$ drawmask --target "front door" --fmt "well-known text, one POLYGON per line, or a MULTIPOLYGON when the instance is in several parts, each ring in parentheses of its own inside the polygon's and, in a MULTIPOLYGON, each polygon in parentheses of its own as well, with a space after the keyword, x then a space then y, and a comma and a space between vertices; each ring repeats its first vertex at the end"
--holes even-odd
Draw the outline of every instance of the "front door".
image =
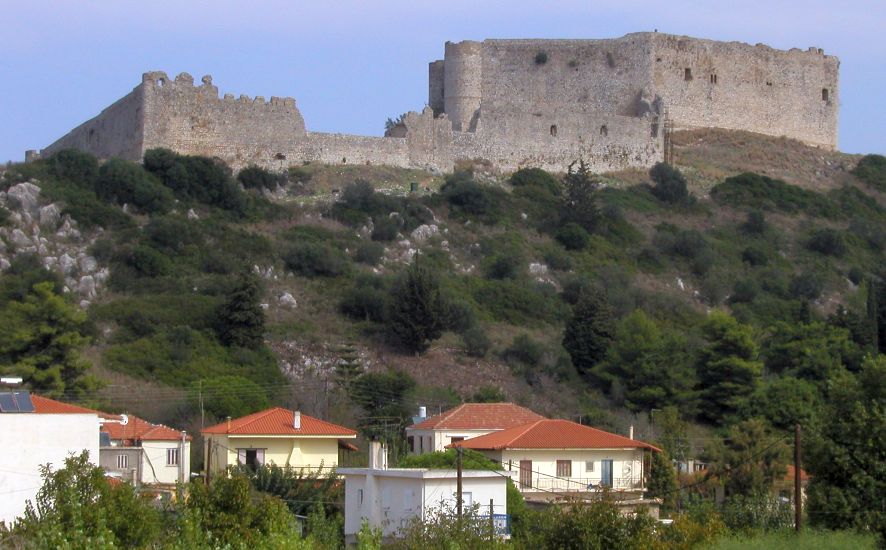
POLYGON ((531 488, 532 484, 532 460, 521 460, 519 464, 520 472, 520 484, 522 488, 531 488))
POLYGON ((601 461, 601 485, 612 488, 613 484, 613 461, 610 459, 605 459, 601 461))

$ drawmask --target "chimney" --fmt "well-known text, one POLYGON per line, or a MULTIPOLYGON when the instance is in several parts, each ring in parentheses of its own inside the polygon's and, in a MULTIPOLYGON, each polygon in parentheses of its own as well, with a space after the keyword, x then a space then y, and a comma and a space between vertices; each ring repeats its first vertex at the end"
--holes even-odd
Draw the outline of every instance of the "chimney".
POLYGON ((368 467, 371 469, 379 469, 383 470, 387 469, 387 449, 385 445, 378 441, 371 441, 369 445, 369 458, 368 467))
POLYGON ((231 417, 229 416, 226 417, 227 423, 227 431, 229 434, 231 427, 231 417))
POLYGON ((632 425, 629 426, 628 438, 630 439, 634 439, 634 426, 632 425))
POLYGON ((301 415, 300 411, 294 411, 293 422, 293 428, 297 430, 301 429, 301 415))

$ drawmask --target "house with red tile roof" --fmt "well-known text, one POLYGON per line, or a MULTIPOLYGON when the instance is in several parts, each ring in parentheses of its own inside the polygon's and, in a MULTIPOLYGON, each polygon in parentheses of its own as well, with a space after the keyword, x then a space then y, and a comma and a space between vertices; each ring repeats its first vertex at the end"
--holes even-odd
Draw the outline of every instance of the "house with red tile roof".
POLYGON ((187 482, 190 477, 190 437, 184 432, 159 424, 152 423, 133 415, 117 415, 94 410, 32 394, 35 412, 42 414, 92 414, 98 417, 100 445, 98 451, 98 462, 110 475, 135 484, 157 484, 170 488, 179 482, 187 482))
POLYGON ((524 493, 541 493, 560 497, 563 493, 593 492, 605 487, 618 491, 641 493, 645 487, 644 453, 659 452, 658 448, 641 441, 562 419, 541 419, 529 423, 454 443, 449 446, 476 450, 502 465, 506 470, 518 472, 518 486, 524 493))
POLYGON ((211 472, 223 471, 230 466, 243 465, 254 467, 273 464, 284 467, 325 469, 337 467, 339 460, 339 449, 348 445, 346 441, 356 439, 357 431, 294 411, 279 407, 275 407, 238 418, 229 420, 203 430, 204 442, 204 452, 211 472))
POLYGON ((413 425, 406 429, 407 440, 412 453, 421 454, 444 450, 450 444, 533 422, 546 418, 528 409, 511 403, 465 403, 430 418, 418 417, 413 425))
POLYGON ((0 522, 5 522, 9 526, 24 513, 27 501, 34 501, 42 483, 40 466, 48 464, 55 469, 61 468, 66 457, 86 451, 93 462, 99 459, 99 419, 96 411, 15 390, 0 392, 0 455, 0 522))

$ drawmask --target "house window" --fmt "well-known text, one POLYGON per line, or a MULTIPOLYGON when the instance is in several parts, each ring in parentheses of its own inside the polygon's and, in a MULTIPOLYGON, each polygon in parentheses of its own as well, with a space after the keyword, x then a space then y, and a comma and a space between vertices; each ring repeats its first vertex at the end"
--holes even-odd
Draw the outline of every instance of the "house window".
POLYGON ((407 447, 414 453, 417 451, 416 446, 416 444, 414 436, 407 436, 407 447))
POLYGON ((684 71, 684 80, 686 81, 690 81, 693 79, 692 74, 691 68, 685 68, 684 71))
POLYGON ((451 442, 452 444, 464 441, 465 437, 461 436, 457 436, 455 437, 451 437, 451 442))
POLYGON ((116 456, 116 463, 118 469, 124 469, 128 468, 128 455, 122 454, 116 456))
POLYGON ((595 468, 594 467, 594 461, 586 461, 585 464, 585 472, 594 472, 595 468))
POLYGON ((358 489, 357 492, 357 503, 358 507, 362 506, 364 496, 364 492, 363 489, 358 489))
POLYGON ((265 449, 238 449, 238 462, 240 465, 244 465, 250 468, 255 469, 265 464, 265 449))
POLYGON ((530 488, 532 485, 532 461, 528 460, 521 460, 519 463, 519 482, 521 487, 526 488, 530 488))
POLYGON ((556 466, 557 476, 560 477, 567 477, 567 478, 572 476, 572 460, 556 460, 556 466))
POLYGON ((823 88, 821 91, 821 97, 822 101, 828 101, 829 99, 829 92, 827 88, 823 88))
POLYGON ((166 466, 179 466, 179 449, 175 448, 176 449, 167 449, 166 458, 166 466))

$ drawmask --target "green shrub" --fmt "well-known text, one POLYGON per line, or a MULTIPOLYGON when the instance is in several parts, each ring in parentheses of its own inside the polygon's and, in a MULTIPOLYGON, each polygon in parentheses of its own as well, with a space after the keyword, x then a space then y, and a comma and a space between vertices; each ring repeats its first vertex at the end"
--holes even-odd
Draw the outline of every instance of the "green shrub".
POLYGON ((554 293, 550 293, 545 289, 527 283, 510 280, 491 280, 471 279, 472 293, 477 303, 495 319, 517 325, 526 324, 534 324, 540 322, 556 322, 562 319, 565 314, 565 309, 554 293))
POLYGON ((145 170, 157 176, 164 185, 172 190, 179 198, 194 200, 229 211, 241 216, 247 213, 249 202, 246 196, 232 179, 230 169, 220 161, 206 157, 181 155, 167 149, 152 149, 145 152, 143 163, 145 170))
POLYGON ((877 220, 873 220, 866 218, 856 217, 851 220, 848 230, 850 234, 860 239, 864 242, 873 250, 877 252, 882 252, 886 247, 886 217, 877 220))
POLYGON ((483 268, 485 276, 489 279, 517 279, 525 274, 525 261, 522 254, 503 252, 487 259, 483 268))
POLYGON ((382 323, 386 322, 389 302, 389 292, 382 278, 366 274, 362 274, 357 277, 353 286, 345 292, 339 304, 339 308, 342 313, 356 320, 365 320, 382 323))
POLYGON ((543 346, 530 338, 527 334, 523 333, 514 338, 511 345, 502 352, 502 358, 512 367, 521 364, 530 367, 535 367, 541 362, 544 352, 543 346))
POLYGON ((172 207, 174 200, 172 192, 157 181, 139 165, 119 158, 113 158, 100 167, 98 176, 95 181, 95 190, 98 197, 104 200, 111 201, 121 205, 130 204, 142 213, 164 213, 169 211, 172 207))
POLYGON ((327 277, 337 277, 347 272, 349 268, 349 261, 342 251, 329 244, 314 242, 304 242, 291 245, 282 258, 287 268, 303 276, 312 277, 318 276, 327 277))
POLYGON ((99 172, 98 160, 94 155, 74 149, 67 149, 58 152, 48 159, 47 162, 50 174, 58 179, 65 180, 86 188, 92 188, 93 183, 99 172))
POLYGON ((340 199, 331 206, 330 211, 331 217, 352 227, 358 227, 364 224, 371 218, 379 228, 373 235, 376 240, 393 240, 399 230, 411 231, 419 225, 433 221, 433 214, 414 197, 397 197, 375 192, 371 183, 362 180, 358 180, 345 186, 340 199), (395 212, 400 215, 398 220, 392 220, 391 214, 395 212), (395 221, 399 225, 395 227, 389 226, 395 221))
POLYGON ((584 250, 590 241, 590 235, 583 227, 578 224, 573 222, 569 222, 562 227, 556 234, 556 240, 562 244, 568 250, 584 250))
POLYGON ((857 266, 852 266, 849 270, 847 274, 847 278, 856 286, 860 285, 864 278, 864 271, 857 266))
POLYGON ((768 262, 768 256, 765 250, 761 247, 752 245, 745 248, 742 252, 742 260, 752 266, 765 266, 768 262))
POLYGON ((560 190, 560 183, 555 177, 545 170, 538 168, 521 168, 512 174, 509 179, 509 183, 514 187, 532 186, 539 187, 544 189, 553 195, 559 194, 560 190))
POLYGON ((742 231, 748 234, 755 235, 763 235, 769 228, 765 218, 765 214, 762 210, 756 209, 748 212, 747 215, 746 220, 741 226, 742 231))
POLYGON ((811 250, 819 253, 825 255, 837 257, 843 257, 847 251, 847 247, 844 239, 841 233, 837 230, 825 228, 814 231, 807 242, 807 247, 811 250))
POLYGON ((381 216, 374 220, 374 226, 371 235, 371 239, 374 241, 392 241, 397 238, 400 230, 400 222, 398 216, 381 216))
POLYGON ((202 406, 209 415, 218 419, 223 419, 227 417, 238 418, 262 410, 270 406, 266 390, 250 379, 242 376, 230 375, 224 375, 197 381, 191 385, 190 400, 192 408, 202 406))
POLYGON ((445 317, 446 318, 445 325, 447 329, 455 332, 462 333, 477 325, 477 315, 474 306, 469 302, 450 291, 444 295, 445 317))
POLYGON ((454 212, 469 216, 475 216, 488 223, 492 223, 496 221, 499 215, 501 206, 506 198, 501 190, 494 189, 477 183, 469 173, 463 172, 457 172, 446 178, 444 185, 440 188, 440 193, 450 205, 454 212))
POLYGON ((379 264, 384 255, 385 249, 384 245, 376 242, 368 241, 361 241, 357 246, 355 252, 355 260, 366 265, 375 266, 379 264))
POLYGON ((149 246, 139 245, 130 252, 126 259, 126 263, 136 271, 138 275, 148 277, 158 277, 170 274, 172 270, 173 264, 169 257, 149 246))
POLYGON ((549 246, 544 251, 543 258, 545 262, 551 269, 559 271, 568 271, 572 269, 573 263, 571 256, 556 246, 549 246))
POLYGON ((777 210, 792 213, 802 211, 814 216, 833 218, 839 217, 841 213, 836 204, 825 196, 787 183, 754 173, 745 173, 725 179, 711 190, 711 196, 716 202, 734 207, 747 207, 766 210, 777 210))
POLYGON ((541 51, 536 54, 534 58, 535 64, 539 65, 543 65, 547 63, 548 59, 548 55, 545 51, 541 51))
POLYGON ((665 163, 658 163, 650 170, 649 175, 655 184, 652 190, 653 195, 660 200, 667 203, 674 204, 686 203, 690 198, 685 178, 680 171, 665 163))
POLYGON ((5 207, 0 207, 0 227, 4 227, 8 225, 10 217, 10 213, 5 207))
POLYGON ((88 229, 99 227, 106 229, 123 229, 134 225, 133 219, 119 208, 108 205, 97 197, 93 190, 57 182, 45 182, 42 186, 42 191, 52 202, 61 202, 63 206, 62 213, 70 216, 83 227, 88 229))
POLYGON ((467 355, 471 357, 481 358, 486 356, 491 347, 491 342, 487 334, 485 329, 478 325, 474 325, 463 332, 462 337, 467 355))
POLYGON ((247 189, 254 189, 263 190, 261 189, 274 190, 279 185, 285 184, 286 180, 286 176, 282 174, 276 174, 263 168, 252 165, 241 170, 237 175, 237 181, 247 189))
POLYGON ((810 272, 804 272, 793 277, 790 282, 789 291, 792 296, 799 299, 815 300, 820 296, 823 290, 823 284, 820 277, 816 273, 810 272))
POLYGON ((855 176, 870 186, 877 190, 886 192, 886 157, 875 154, 871 154, 863 157, 852 171, 855 176))
POLYGON ((745 303, 752 302, 756 297, 759 291, 757 284, 751 279, 744 279, 736 282, 729 300, 732 303, 745 303))

